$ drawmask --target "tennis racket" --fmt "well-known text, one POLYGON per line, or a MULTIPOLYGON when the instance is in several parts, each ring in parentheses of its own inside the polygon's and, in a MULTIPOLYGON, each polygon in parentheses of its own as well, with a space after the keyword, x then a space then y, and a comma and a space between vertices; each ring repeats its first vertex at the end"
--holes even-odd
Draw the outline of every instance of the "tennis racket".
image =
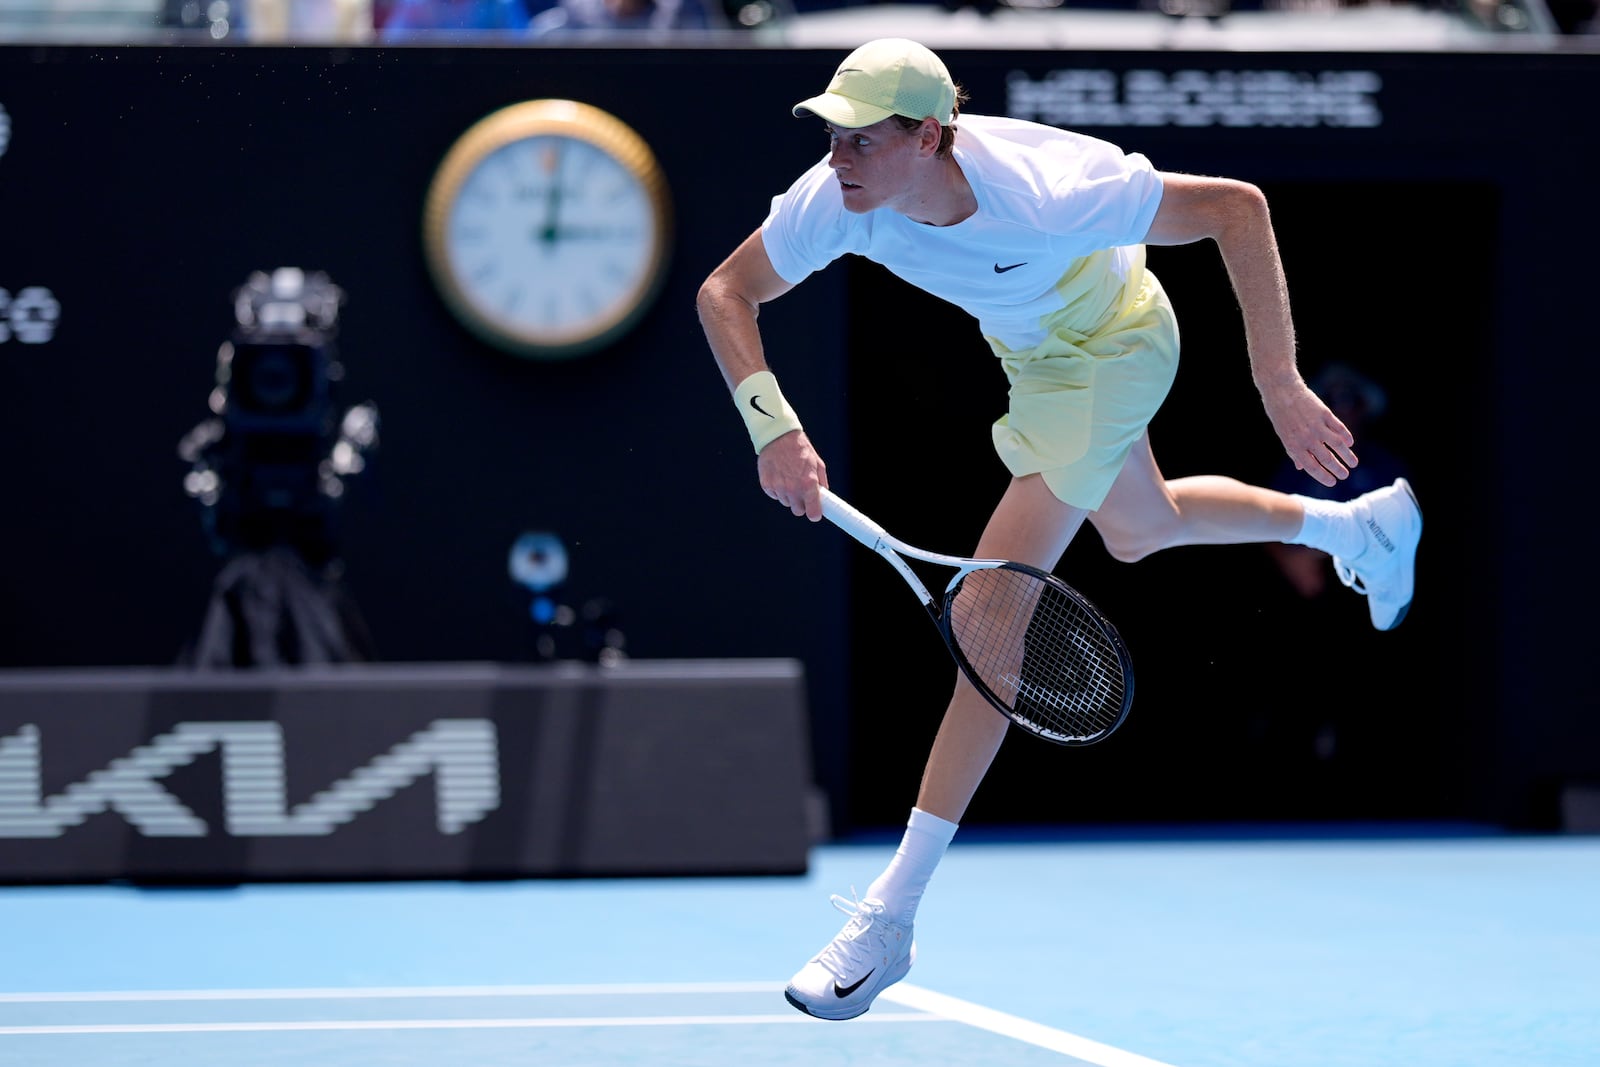
POLYGON ((1060 745, 1081 746, 1104 740, 1124 721, 1131 707, 1134 680, 1129 650, 1113 626, 1084 596, 1050 573, 1019 562, 948 556, 919 549, 891 536, 878 524, 826 488, 822 489, 823 514, 829 521, 888 561, 921 599, 964 675, 994 707, 1029 732, 1060 745), (938 603, 904 557, 956 569, 938 603))

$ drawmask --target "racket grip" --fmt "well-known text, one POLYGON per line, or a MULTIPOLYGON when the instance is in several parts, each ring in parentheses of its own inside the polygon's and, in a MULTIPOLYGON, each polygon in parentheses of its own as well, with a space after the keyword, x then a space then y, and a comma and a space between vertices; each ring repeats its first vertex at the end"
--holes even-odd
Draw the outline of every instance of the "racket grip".
POLYGON ((827 488, 820 488, 824 517, 864 545, 876 549, 886 536, 886 531, 878 524, 827 488))

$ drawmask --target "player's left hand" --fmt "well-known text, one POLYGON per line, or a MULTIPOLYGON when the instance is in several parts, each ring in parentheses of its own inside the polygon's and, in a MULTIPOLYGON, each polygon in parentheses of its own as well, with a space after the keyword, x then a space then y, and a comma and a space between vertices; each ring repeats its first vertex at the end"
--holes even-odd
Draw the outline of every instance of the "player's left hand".
POLYGON ((1297 375, 1293 381, 1262 387, 1263 402, 1272 425, 1292 462, 1321 484, 1329 487, 1346 478, 1359 461, 1353 449, 1353 433, 1297 375))

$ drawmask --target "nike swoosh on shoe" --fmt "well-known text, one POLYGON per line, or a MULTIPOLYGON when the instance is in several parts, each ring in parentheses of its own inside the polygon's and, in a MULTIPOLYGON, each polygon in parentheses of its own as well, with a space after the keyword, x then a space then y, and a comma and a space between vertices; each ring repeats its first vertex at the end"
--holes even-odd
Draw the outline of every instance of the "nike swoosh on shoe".
POLYGON ((875 968, 868 972, 855 982, 846 987, 842 987, 835 982, 833 990, 835 996, 839 998, 844 998, 849 996, 858 990, 871 975, 875 972, 875 968))

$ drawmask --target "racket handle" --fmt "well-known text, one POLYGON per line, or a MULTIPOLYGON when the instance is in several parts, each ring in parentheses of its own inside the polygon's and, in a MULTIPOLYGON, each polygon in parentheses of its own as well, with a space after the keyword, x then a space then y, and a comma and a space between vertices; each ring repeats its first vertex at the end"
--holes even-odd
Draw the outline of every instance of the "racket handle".
POLYGON ((887 537, 886 531, 878 524, 827 488, 820 488, 824 517, 864 545, 875 550, 887 537))
POLYGON ((888 534, 880 525, 823 486, 820 490, 823 506, 823 514, 828 520, 891 564, 917 595, 925 607, 931 610, 934 602, 931 593, 898 552, 909 551, 916 555, 925 555, 888 534))

